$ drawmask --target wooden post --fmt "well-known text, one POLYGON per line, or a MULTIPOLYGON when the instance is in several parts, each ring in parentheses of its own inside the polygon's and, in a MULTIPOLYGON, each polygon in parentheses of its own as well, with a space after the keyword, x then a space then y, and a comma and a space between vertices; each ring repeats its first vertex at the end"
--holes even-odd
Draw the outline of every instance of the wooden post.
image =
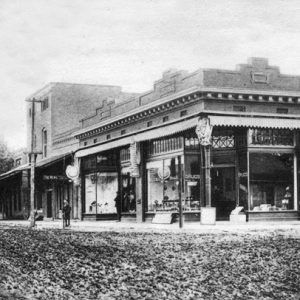
POLYGON ((32 151, 31 153, 31 159, 30 168, 31 172, 30 181, 30 227, 34 227, 35 225, 35 215, 34 211, 35 197, 35 164, 36 156, 32 151))
POLYGON ((35 197, 35 166, 37 154, 40 154, 40 152, 35 152, 34 149, 34 140, 35 110, 35 103, 37 102, 41 103, 43 101, 37 100, 33 98, 33 99, 27 101, 32 103, 31 110, 31 121, 32 119, 31 126, 31 151, 29 152, 30 166, 30 227, 34 227, 35 225, 35 215, 34 211, 35 197))
POLYGON ((204 176, 205 178, 204 168, 205 164, 204 159, 204 151, 203 146, 200 146, 200 184, 199 182, 200 186, 200 206, 203 207, 205 206, 205 194, 204 183, 205 183, 204 176))
POLYGON ((183 219, 182 202, 182 174, 181 161, 181 157, 180 155, 177 157, 178 161, 178 187, 179 205, 179 227, 182 228, 183 226, 183 219))
POLYGON ((139 177, 136 177, 135 181, 136 185, 135 184, 136 200, 136 223, 140 223, 144 222, 145 218, 145 201, 143 191, 144 193, 143 189, 145 185, 145 175, 146 169, 145 171, 144 153, 145 149, 143 143, 140 143, 138 149, 137 147, 137 151, 139 151, 138 156, 140 157, 139 162, 140 163, 139 168, 139 177))
POLYGON ((211 151, 210 146, 205 146, 205 187, 206 203, 206 207, 211 207, 211 171, 210 162, 211 158, 210 157, 210 153, 211 151))
POLYGON ((239 195, 239 166, 238 151, 236 151, 235 156, 235 186, 236 192, 235 190, 236 202, 236 207, 240 205, 239 200, 240 196, 239 195))

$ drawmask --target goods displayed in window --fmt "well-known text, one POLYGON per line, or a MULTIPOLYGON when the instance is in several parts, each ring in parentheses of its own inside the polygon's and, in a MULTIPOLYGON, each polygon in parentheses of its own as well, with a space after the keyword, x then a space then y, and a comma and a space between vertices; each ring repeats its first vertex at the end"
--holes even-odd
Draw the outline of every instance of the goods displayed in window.
POLYGON ((171 159, 166 159, 147 163, 148 187, 148 211, 167 210, 178 210, 178 198, 179 200, 178 191, 178 163, 176 157, 171 159))
POLYGON ((294 209, 293 202, 293 181, 294 183, 293 169, 294 161, 293 154, 279 153, 250 153, 250 210, 255 211, 271 211, 290 210, 294 209))
POLYGON ((85 175, 85 214, 103 214, 116 213, 116 209, 114 200, 116 193, 118 189, 118 174, 114 172, 110 172, 104 173, 97 172, 92 174, 85 175))
MULTIPOLYGON (((148 189, 148 211, 178 211, 179 195, 178 189, 180 184, 178 170, 178 159, 176 157, 167 159, 150 162, 147 163, 148 189)), ((186 184, 188 192, 186 197, 182 199, 183 210, 199 210, 200 206, 199 201, 199 174, 192 174, 181 180, 186 184)), ((181 157, 182 166, 181 167, 183 171, 183 157, 181 157)), ((182 192, 184 192, 184 184, 182 187, 182 192)))

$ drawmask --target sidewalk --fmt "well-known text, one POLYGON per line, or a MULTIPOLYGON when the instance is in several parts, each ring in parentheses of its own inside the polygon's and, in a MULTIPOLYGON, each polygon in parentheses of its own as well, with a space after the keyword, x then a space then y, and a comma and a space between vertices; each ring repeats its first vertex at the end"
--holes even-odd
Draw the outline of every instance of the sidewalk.
MULTIPOLYGON (((270 233, 275 232, 279 233, 284 232, 300 238, 300 221, 272 222, 268 222, 236 223, 232 223, 228 221, 217 221, 215 225, 203 225, 198 222, 183 223, 183 228, 179 228, 179 223, 167 224, 138 223, 130 222, 102 221, 87 221, 71 220, 71 226, 64 229, 70 231, 91 232, 114 231, 139 232, 174 232, 197 233, 204 234, 211 233, 209 234, 228 233, 246 233, 250 234, 259 233, 270 233)), ((25 220, 0 220, 0 228, 24 228, 29 227, 29 221, 25 220)), ((55 220, 53 221, 36 221, 36 229, 40 230, 49 229, 62 229, 62 220, 55 220)))

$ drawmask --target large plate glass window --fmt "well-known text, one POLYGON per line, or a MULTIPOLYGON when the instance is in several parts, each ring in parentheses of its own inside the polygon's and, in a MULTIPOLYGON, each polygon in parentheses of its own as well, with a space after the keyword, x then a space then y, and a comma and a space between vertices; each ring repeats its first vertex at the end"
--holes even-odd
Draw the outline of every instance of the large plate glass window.
MULTIPOLYGON (((176 156, 172 158, 164 159, 151 162, 147 162, 148 198, 148 211, 158 211, 162 210, 166 211, 176 211, 178 208, 178 203, 179 199, 178 188, 179 183, 178 178, 178 160, 176 156)), ((181 161, 183 165, 183 157, 181 157, 181 161)))
POLYGON ((250 169, 250 210, 257 211, 268 211, 289 210, 293 209, 294 196, 293 193, 294 188, 293 184, 294 180, 294 153, 281 153, 275 151, 271 153, 250 153, 249 161, 250 169))
POLYGON ((115 172, 96 172, 98 173, 89 174, 85 175, 85 210, 86 214, 105 214, 116 213, 115 201, 114 200, 116 193, 118 189, 118 174, 115 172))

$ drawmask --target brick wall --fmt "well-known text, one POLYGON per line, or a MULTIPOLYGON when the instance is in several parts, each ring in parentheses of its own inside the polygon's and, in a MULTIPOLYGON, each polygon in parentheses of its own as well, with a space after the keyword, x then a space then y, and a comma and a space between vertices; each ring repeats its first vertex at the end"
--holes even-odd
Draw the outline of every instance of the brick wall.
POLYGON ((96 111, 90 117, 83 120, 81 128, 86 128, 108 118, 120 115, 140 106, 155 102, 163 97, 177 93, 196 86, 206 87, 242 89, 265 90, 300 91, 300 76, 290 76, 281 74, 279 68, 275 66, 270 66, 267 59, 263 58, 250 58, 247 64, 238 64, 236 70, 206 69, 199 69, 193 73, 189 73, 181 70, 171 69, 162 74, 162 78, 154 82, 153 89, 147 92, 129 99, 118 104, 111 102, 106 103, 96 111))
MULTIPOLYGON (((27 98, 30 99, 34 98, 38 100, 42 100, 48 97, 48 108, 42 109, 41 103, 35 103, 35 130, 34 134, 36 139, 35 151, 42 151, 42 133, 43 129, 47 130, 47 143, 48 147, 47 152, 47 157, 74 151, 78 146, 78 140, 72 137, 72 133, 80 128, 80 120, 86 116, 93 114, 98 107, 102 107, 104 101, 110 101, 114 102, 114 98, 119 98, 126 93, 122 93, 121 88, 117 86, 88 85, 82 84, 56 83, 51 83, 39 91, 27 98)), ((31 120, 30 111, 33 104, 29 103, 27 105, 27 147, 30 151, 31 143, 31 120)), ((38 160, 42 160, 42 155, 38 155, 38 160)))

